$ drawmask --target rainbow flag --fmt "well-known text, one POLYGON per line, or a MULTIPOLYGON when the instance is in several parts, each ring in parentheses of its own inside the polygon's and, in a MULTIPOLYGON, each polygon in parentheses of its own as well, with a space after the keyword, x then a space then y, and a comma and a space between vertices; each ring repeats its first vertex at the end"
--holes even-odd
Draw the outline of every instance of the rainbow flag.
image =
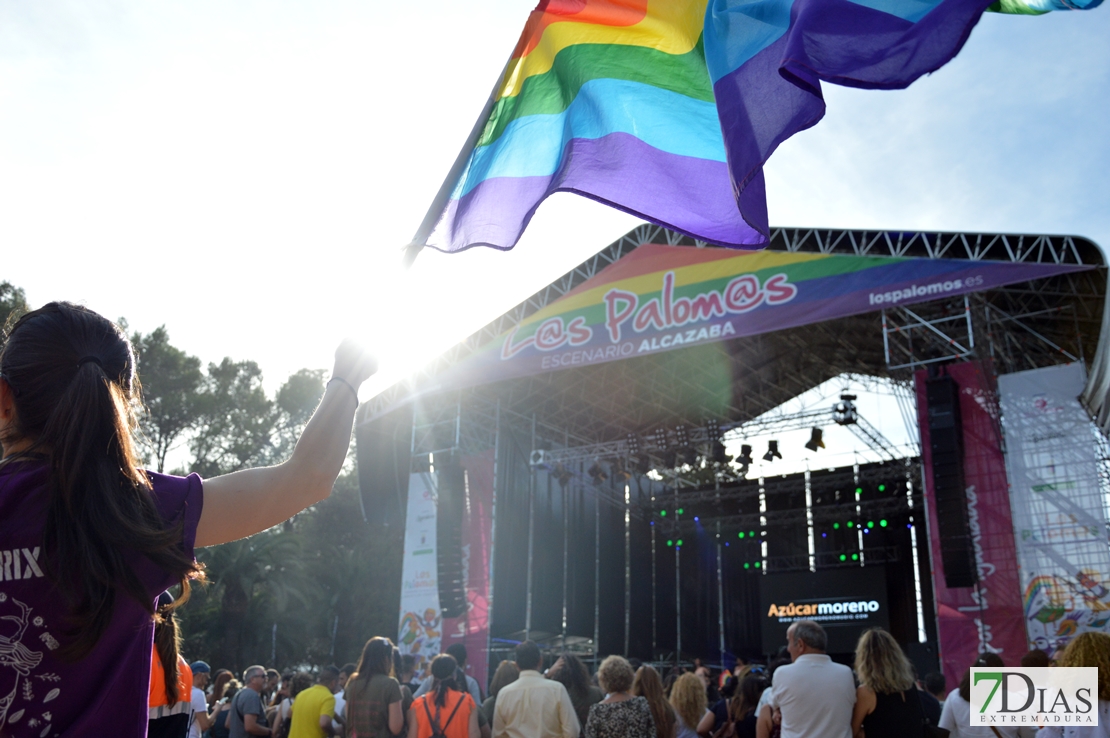
POLYGON ((946 63, 958 52, 985 9, 1032 15, 1054 9, 1095 7, 1101 0, 918 0, 916 0, 543 0, 531 14, 499 84, 412 243, 452 252, 475 246, 512 249, 541 202, 553 192, 574 192, 699 239, 731 247, 758 248, 767 242, 768 225, 762 165, 784 139, 815 124, 825 114, 820 81, 876 89, 902 88, 946 63))

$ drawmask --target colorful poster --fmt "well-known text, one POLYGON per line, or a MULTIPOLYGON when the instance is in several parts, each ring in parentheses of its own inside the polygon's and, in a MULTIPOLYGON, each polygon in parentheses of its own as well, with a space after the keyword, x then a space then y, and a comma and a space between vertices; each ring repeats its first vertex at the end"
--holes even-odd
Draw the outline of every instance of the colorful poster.
POLYGON ((397 643, 402 653, 415 655, 418 663, 418 670, 441 650, 442 626, 437 577, 436 532, 436 478, 434 473, 418 472, 410 475, 404 545, 400 618, 397 643))
POLYGON ((1087 382, 1083 365, 1075 363, 1004 375, 999 380, 1016 542, 1021 572, 1026 630, 1030 645, 1053 654, 1080 632, 1110 630, 1110 547, 1107 540, 1105 501, 1099 480, 1097 432, 1077 398, 1087 382))
POLYGON ((466 671, 484 688, 488 684, 489 590, 489 576, 492 524, 492 507, 494 492, 494 451, 491 449, 481 454, 462 458, 461 463, 465 472, 465 502, 462 543, 463 567, 467 597, 467 610, 461 617, 443 619, 443 649, 459 641, 466 646, 468 658, 466 671))
POLYGON ((1088 268, 1084 266, 767 251, 752 252, 645 244, 489 343, 441 376, 443 386, 463 386, 622 359, 803 325, 899 305, 907 305, 1088 268))
POLYGON ((970 530, 979 579, 975 587, 950 589, 945 586, 932 471, 924 370, 915 375, 923 462, 925 476, 933 586, 936 597, 938 638, 942 669, 950 688, 956 686, 981 651, 997 652, 1007 665, 1017 665, 1026 648, 1023 610, 1007 479, 994 394, 990 385, 990 366, 976 361, 945 366, 944 370, 959 385, 964 451, 964 468, 970 530))

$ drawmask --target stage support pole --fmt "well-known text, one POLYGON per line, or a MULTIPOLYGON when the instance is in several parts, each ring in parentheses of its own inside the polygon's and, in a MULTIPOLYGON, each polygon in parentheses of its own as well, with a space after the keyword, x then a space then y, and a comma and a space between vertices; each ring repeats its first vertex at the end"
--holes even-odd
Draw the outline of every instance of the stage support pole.
MULTIPOLYGON (((525 640, 530 640, 530 634, 532 622, 533 600, 533 570, 534 536, 535 490, 536 471, 529 461, 530 476, 529 481, 529 513, 528 536, 526 602, 525 640)), ((536 449, 536 417, 533 413, 531 429, 531 444, 530 449, 536 449)))
POLYGON ((630 634, 631 581, 631 558, 630 535, 630 486, 626 483, 624 487, 624 497, 625 505, 624 516, 625 538, 624 555, 625 563, 624 620, 624 653, 626 657, 629 652, 630 634))
MULTIPOLYGON (((675 603, 676 625, 676 643, 675 662, 677 666, 681 661, 682 639, 681 616, 681 599, 680 556, 681 546, 677 544, 682 540, 676 538, 675 555, 675 603)), ((674 487, 674 508, 677 523, 678 498, 677 473, 675 471, 673 481, 674 487)))
POLYGON ((498 471, 499 465, 500 427, 500 398, 498 398, 495 407, 495 419, 493 475, 490 522, 490 545, 487 602, 487 629, 486 660, 488 665, 491 646, 495 584, 495 558, 496 542, 498 471))
MULTIPOLYGON (((569 532, 569 524, 570 520, 569 509, 571 495, 567 492, 569 485, 560 484, 563 512, 563 573, 561 634, 563 650, 566 650, 566 645, 568 618, 568 596, 569 532)), ((564 428, 564 448, 569 447, 569 434, 564 428)))
MULTIPOLYGON (((656 532, 657 526, 651 524, 651 593, 652 599, 651 622, 652 631, 651 642, 651 655, 652 661, 657 657, 657 582, 656 577, 657 573, 656 550, 656 532)), ((652 500, 654 503, 654 495, 652 495, 652 500)))
POLYGON ((600 613, 600 491, 594 488, 595 502, 595 560, 594 613, 594 667, 596 672, 599 661, 600 613))
POLYGON ((722 667, 724 669, 725 641, 724 611, 723 598, 723 568, 722 563, 723 549, 723 545, 720 538, 720 521, 718 521, 716 526, 717 580, 718 614, 719 644, 719 650, 722 667))

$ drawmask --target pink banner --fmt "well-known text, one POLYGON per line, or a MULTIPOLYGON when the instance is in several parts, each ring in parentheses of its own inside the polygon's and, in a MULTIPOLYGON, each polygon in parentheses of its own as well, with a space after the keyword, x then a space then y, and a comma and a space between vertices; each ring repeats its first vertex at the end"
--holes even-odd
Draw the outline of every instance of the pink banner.
POLYGON ((924 370, 915 374, 923 464, 925 470, 933 585, 936 596, 937 621, 942 668, 950 690, 955 687, 981 651, 997 652, 1008 666, 1016 666, 1027 649, 1019 574, 1009 499, 1009 490, 997 416, 997 403, 989 383, 990 365, 978 361, 945 366, 946 373, 959 385, 964 451, 964 469, 968 500, 969 524, 980 580, 976 587, 949 589, 945 586, 932 469, 924 370))
POLYGON ((461 617, 444 619, 442 645, 444 650, 451 644, 461 642, 466 646, 468 658, 466 672, 479 682, 484 696, 488 682, 489 572, 491 545, 492 506, 494 489, 494 452, 492 449, 481 454, 463 458, 461 462, 466 474, 466 507, 464 512, 462 546, 466 576, 467 610, 461 617))

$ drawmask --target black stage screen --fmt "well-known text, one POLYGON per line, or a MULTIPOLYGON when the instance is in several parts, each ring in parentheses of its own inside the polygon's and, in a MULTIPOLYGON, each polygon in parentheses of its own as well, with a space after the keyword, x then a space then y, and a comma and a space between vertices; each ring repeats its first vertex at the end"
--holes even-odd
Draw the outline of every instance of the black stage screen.
POLYGON ((852 567, 811 572, 768 574, 760 577, 761 618, 763 650, 770 654, 786 644, 786 631, 794 621, 806 619, 819 622, 828 633, 828 653, 849 653, 854 651, 860 634, 869 627, 889 628, 886 574, 884 566, 869 566, 857 568, 852 567))

